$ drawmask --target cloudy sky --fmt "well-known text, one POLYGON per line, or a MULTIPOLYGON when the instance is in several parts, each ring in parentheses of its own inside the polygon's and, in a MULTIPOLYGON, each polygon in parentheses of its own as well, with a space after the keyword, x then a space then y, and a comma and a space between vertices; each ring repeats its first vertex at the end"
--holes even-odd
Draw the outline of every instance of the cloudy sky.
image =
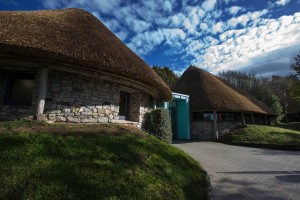
POLYGON ((126 44, 150 65, 165 65, 170 67, 178 73, 182 73, 191 64, 216 74, 224 70, 251 70, 260 74, 287 74, 294 56, 300 51, 300 0, 182 0, 141 0, 137 1, 129 0, 0 0, 0 10, 26 10, 59 9, 71 7, 76 7, 84 9, 90 12, 98 18, 126 44))

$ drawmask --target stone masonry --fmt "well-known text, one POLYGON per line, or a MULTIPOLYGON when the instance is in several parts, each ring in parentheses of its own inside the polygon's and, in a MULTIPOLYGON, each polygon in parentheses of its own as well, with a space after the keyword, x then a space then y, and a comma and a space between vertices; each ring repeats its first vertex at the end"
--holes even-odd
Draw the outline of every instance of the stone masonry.
MULTIPOLYGON (((104 80, 97 78, 93 78, 76 74, 52 70, 49 70, 47 92, 44 114, 45 119, 49 121, 58 122, 89 123, 114 122, 118 119, 120 95, 121 85, 113 82, 104 80)), ((0 76, 0 120, 32 119, 35 113, 37 103, 38 89, 39 83, 36 77, 32 101, 32 105, 29 107, 19 107, 2 105, 5 92, 5 82, 7 74, 1 71, 0 76)), ((139 126, 142 124, 144 118, 144 114, 149 111, 154 107, 152 98, 148 94, 137 91, 131 93, 130 117, 130 121, 138 122, 139 126)))
POLYGON ((60 72, 54 72, 49 73, 47 98, 45 108, 45 115, 49 121, 62 122, 87 123, 111 122, 117 119, 119 108, 119 85, 115 83, 106 81, 99 79, 93 79, 79 75, 60 72))
MULTIPOLYGON (((193 139, 197 139, 205 141, 216 139, 216 136, 214 132, 214 122, 212 121, 192 121, 190 125, 191 134, 191 138, 193 139)), ((242 123, 238 121, 218 121, 217 123, 218 135, 219 137, 233 129, 238 125, 241 125, 242 123)))

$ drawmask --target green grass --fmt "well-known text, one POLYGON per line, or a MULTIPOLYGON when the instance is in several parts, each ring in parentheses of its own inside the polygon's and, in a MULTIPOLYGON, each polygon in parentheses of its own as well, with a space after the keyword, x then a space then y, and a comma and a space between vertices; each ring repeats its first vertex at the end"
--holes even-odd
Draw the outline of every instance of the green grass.
POLYGON ((290 129, 293 130, 300 131, 300 122, 291 122, 289 123, 282 123, 274 125, 274 126, 282 128, 290 129))
POLYGON ((76 125, 36 123, 22 121, 18 122, 0 122, 0 199, 208 199, 208 187, 207 176, 198 163, 182 151, 134 128, 112 125, 76 125))
POLYGON ((300 149, 300 132, 295 130, 290 129, 271 126, 251 125, 248 127, 236 130, 232 132, 221 137, 220 140, 222 142, 233 144, 250 145, 266 147, 290 147, 293 149, 300 149))

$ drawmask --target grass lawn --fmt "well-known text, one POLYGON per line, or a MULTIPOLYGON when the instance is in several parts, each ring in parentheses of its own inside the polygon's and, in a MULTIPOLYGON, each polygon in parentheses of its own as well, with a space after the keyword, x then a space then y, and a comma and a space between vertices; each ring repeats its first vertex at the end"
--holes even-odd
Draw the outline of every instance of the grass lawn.
POLYGON ((248 127, 236 130, 232 132, 221 137, 220 141, 225 143, 241 145, 256 146, 260 147, 286 149, 296 150, 300 150, 300 131, 290 129, 288 125, 285 126, 286 128, 272 126, 252 125, 248 126, 248 127))
POLYGON ((0 199, 177 199, 208 199, 208 183, 206 174, 196 161, 180 150, 132 127, 128 127, 108 124, 98 125, 50 124, 21 121, 17 122, 0 122, 0 199))
POLYGON ((300 122, 291 122, 289 123, 282 123, 275 125, 274 126, 282 128, 284 128, 293 130, 300 131, 300 122))

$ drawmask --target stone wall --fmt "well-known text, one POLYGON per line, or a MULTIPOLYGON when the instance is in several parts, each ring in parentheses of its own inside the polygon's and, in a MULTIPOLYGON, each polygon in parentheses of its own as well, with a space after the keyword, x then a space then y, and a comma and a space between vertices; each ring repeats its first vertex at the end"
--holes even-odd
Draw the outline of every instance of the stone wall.
MULTIPOLYGON (((4 105, 4 101, 6 85, 7 75, 8 77, 8 72, 0 69, 0 120, 6 120, 27 119, 33 119, 33 118, 35 114, 37 104, 38 90, 39 80, 35 78, 35 81, 32 98, 32 102, 31 106, 10 106, 4 105)), ((38 74, 37 72, 37 76, 38 78, 38 74)))
POLYGON ((144 121, 144 117, 147 112, 149 112, 154 109, 154 102, 150 96, 150 95, 143 93, 132 93, 131 96, 131 111, 130 115, 131 121, 139 122, 139 127, 141 127, 144 121))
POLYGON ((99 79, 93 79, 80 75, 73 74, 55 71, 49 72, 47 97, 45 107, 45 112, 46 118, 50 121, 63 122, 86 123, 111 122, 117 119, 119 108, 119 85, 115 83, 106 81, 99 79))
MULTIPOLYGON (((103 80, 65 72, 52 70, 49 70, 48 81, 48 86, 45 106, 44 117, 47 121, 60 122, 88 123, 113 122, 118 119, 120 92, 121 85, 113 82, 103 80)), ((35 79, 35 83, 31 106, 24 107, 9 106, 3 105, 3 102, 5 94, 5 87, 7 72, 3 70, 4 71, 0 71, 0 120, 33 119, 36 110, 38 91, 39 82, 38 78, 35 79)), ((137 91, 131 92, 130 121, 138 122, 140 126, 144 118, 144 114, 153 108, 153 100, 148 94, 137 91)), ((39 77, 37 72, 36 77, 39 77)))
MULTIPOLYGON (((214 122, 212 121, 192 121, 190 125, 191 135, 191 139, 202 140, 204 141, 216 139, 216 136, 214 132, 214 122)), ((243 123, 236 121, 218 121, 217 124, 218 133, 219 137, 233 129, 238 125, 240 125, 243 123)))
POLYGON ((213 122, 209 121, 192 121, 190 125, 191 137, 192 140, 201 140, 205 141, 214 139, 215 137, 214 133, 213 132, 213 122))
POLYGON ((154 109, 154 105, 155 103, 151 96, 147 94, 143 93, 141 93, 140 109, 139 112, 139 126, 141 127, 144 123, 145 118, 145 114, 152 111, 154 109))

